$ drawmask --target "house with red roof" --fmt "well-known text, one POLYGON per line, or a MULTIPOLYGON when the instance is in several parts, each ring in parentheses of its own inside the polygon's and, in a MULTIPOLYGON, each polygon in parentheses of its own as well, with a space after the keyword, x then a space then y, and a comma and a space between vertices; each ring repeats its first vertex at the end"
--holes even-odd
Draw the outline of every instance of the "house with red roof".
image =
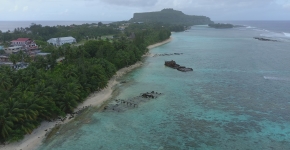
POLYGON ((29 38, 19 38, 16 40, 11 41, 11 46, 21 46, 26 50, 30 50, 28 51, 33 50, 39 49, 38 48, 38 47, 35 42, 31 39, 29 38))

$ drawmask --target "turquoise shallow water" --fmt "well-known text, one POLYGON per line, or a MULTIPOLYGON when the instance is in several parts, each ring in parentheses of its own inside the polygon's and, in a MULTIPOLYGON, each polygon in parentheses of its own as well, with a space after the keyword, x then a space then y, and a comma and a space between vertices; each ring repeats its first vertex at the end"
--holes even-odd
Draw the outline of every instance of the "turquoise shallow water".
POLYGON ((163 92, 161 96, 148 102, 140 104, 138 108, 132 109, 122 112, 99 112, 95 110, 82 118, 91 120, 90 124, 83 124, 79 121, 74 121, 64 126, 54 138, 41 146, 39 150, 91 150, 98 149, 107 150, 146 149, 184 150, 188 149, 205 150, 243 150, 247 149, 254 150, 290 149, 290 64, 290 58, 289 42, 262 42, 252 38, 261 35, 263 31, 232 29, 221 30, 211 29, 204 26, 194 26, 189 32, 173 33, 173 42, 151 50, 152 54, 172 53, 177 52, 185 54, 160 57, 150 57, 144 60, 145 65, 128 74, 124 79, 127 83, 119 86, 116 98, 127 99, 137 96, 141 93, 151 91, 163 92), (164 66, 165 60, 175 60, 178 64, 194 68, 193 72, 184 73, 164 66))

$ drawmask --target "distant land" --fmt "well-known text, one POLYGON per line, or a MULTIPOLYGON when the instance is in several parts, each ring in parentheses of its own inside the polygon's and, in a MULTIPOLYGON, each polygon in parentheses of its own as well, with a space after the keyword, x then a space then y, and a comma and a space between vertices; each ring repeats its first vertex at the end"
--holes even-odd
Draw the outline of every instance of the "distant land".
POLYGON ((203 16, 187 15, 180 11, 169 8, 170 9, 164 9, 160 11, 154 12, 135 13, 132 19, 130 19, 130 22, 156 22, 172 24, 181 24, 189 26, 196 25, 203 25, 212 24, 214 23, 209 17, 203 16))
POLYGON ((209 24, 207 25, 212 28, 221 29, 232 28, 235 26, 231 24, 228 24, 218 23, 216 24, 209 24))

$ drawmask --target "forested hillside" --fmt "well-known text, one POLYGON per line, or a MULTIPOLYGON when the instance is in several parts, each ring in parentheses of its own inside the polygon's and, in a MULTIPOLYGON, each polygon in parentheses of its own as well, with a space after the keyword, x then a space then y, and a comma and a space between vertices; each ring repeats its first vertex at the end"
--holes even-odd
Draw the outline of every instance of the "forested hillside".
POLYGON ((129 21, 134 22, 158 22, 162 23, 179 24, 186 25, 184 26, 201 25, 212 24, 213 22, 208 17, 202 16, 187 15, 180 11, 175 10, 171 9, 163 9, 163 10, 155 12, 137 13, 135 13, 133 18, 129 21))

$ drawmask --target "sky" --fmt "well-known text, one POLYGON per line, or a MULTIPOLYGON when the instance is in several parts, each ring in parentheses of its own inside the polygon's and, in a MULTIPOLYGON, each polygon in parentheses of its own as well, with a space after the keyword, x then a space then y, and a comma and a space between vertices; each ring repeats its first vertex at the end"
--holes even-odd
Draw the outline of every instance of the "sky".
POLYGON ((165 8, 172 8, 176 10, 179 10, 189 15, 200 15, 209 17, 213 20, 290 20, 290 0, 0 0, 0 21, 42 21, 50 20, 52 21, 56 20, 67 21, 113 21, 130 20, 135 12, 142 12, 159 11, 165 8))

